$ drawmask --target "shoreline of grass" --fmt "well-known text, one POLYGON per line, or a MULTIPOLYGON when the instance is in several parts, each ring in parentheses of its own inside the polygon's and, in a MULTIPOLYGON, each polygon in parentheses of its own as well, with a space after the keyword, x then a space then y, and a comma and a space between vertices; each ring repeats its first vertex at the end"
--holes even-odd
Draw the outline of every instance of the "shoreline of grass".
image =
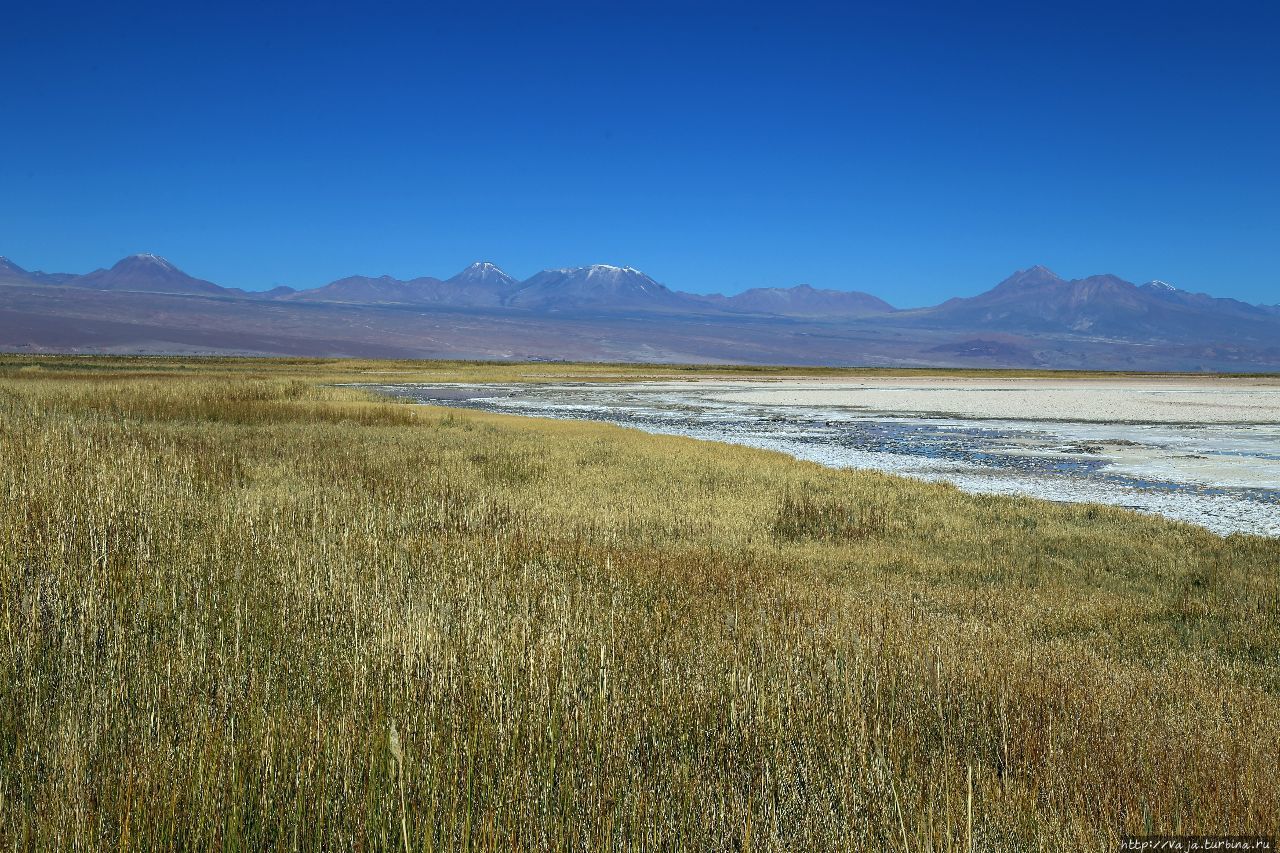
POLYGON ((485 381, 470 377, 499 376, 505 379, 487 380, 536 382, 566 378, 546 371, 568 371, 575 381, 634 381, 648 376, 673 379, 694 376, 746 378, 802 377, 829 378, 871 376, 1049 378, 1159 378, 1244 380, 1259 379, 1280 381, 1280 372, 1105 371, 1062 369, 835 366, 689 363, 601 362, 420 359, 391 360, 270 356, 191 356, 0 352, 0 370, 8 371, 26 366, 56 370, 135 371, 140 368, 247 374, 263 370, 275 375, 295 370, 309 376, 323 371, 333 375, 363 376, 374 370, 378 372, 440 373, 461 377, 453 381, 485 381))

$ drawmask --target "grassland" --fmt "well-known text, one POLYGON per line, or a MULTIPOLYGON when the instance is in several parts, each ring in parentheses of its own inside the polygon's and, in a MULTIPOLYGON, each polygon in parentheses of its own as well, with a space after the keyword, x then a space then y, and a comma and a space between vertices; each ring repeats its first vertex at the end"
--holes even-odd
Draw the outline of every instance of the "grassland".
POLYGON ((1106 850, 1122 832, 1280 832, 1280 541, 1208 532, 1118 510, 981 496, 870 473, 836 472, 770 453, 625 431, 605 425, 517 419, 388 403, 332 383, 395 376, 395 381, 690 376, 671 368, 22 358, 0 359, 0 842, 5 849, 473 849, 1106 850))

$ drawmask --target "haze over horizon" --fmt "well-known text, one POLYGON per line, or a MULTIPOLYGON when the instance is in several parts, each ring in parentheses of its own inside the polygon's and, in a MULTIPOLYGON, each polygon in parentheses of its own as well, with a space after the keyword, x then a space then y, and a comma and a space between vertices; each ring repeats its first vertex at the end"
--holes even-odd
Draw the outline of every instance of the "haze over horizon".
POLYGON ((794 285, 872 292, 904 308, 981 292, 1016 270, 1041 263, 1069 279, 1104 273, 1259 303, 1277 303, 1280 234, 1280 118, 1270 105, 1280 79, 1273 39, 1280 11, 1270 3, 1073 5, 1069 9, 915 4, 905 11, 810 4, 802 10, 713 4, 536 9, 491 4, 476 12, 383 5, 360 15, 349 8, 228 6, 198 12, 136 3, 112 10, 55 2, 8 12, 12 38, 0 60, 5 79, 23 81, 0 95, 10 132, 0 138, 0 252, 29 269, 84 273, 139 251, 160 254, 194 276, 247 289, 317 286, 346 275, 449 275, 482 258, 523 280, 541 269, 599 263, 637 267, 673 289, 699 293, 794 285))

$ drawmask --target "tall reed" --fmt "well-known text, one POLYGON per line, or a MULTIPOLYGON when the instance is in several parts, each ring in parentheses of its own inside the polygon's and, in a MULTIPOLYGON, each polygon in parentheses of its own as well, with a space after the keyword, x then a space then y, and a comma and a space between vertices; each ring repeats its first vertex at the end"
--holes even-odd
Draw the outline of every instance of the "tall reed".
POLYGON ((827 470, 771 453, 583 424, 449 412, 378 401, 331 383, 382 368, 442 380, 491 367, 253 362, 12 360, 0 365, 0 845, 7 849, 419 849, 1104 850, 1126 832, 1280 832, 1280 541, 1208 532, 1123 511, 986 496, 869 473, 827 470))

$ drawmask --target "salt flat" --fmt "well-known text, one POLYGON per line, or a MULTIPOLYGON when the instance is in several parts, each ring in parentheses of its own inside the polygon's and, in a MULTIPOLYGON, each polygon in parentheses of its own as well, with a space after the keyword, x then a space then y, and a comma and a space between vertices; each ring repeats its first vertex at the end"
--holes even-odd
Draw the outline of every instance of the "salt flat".
POLYGON ((544 417, 597 420, 648 431, 759 447, 829 466, 870 469, 926 480, 950 482, 970 492, 1034 496, 1056 501, 1104 503, 1132 508, 1202 525, 1218 533, 1280 534, 1280 379, 1197 377, 1108 377, 1103 379, 890 376, 852 379, 704 380, 514 385, 378 386, 385 392, 430 403, 544 417))
POLYGON ((1234 378, 1208 377, 1084 379, 921 377, 881 377, 853 380, 707 381, 706 398, 720 402, 780 406, 835 407, 883 413, 946 416, 972 418, 1121 423, 1203 424, 1280 423, 1280 378, 1234 378))

